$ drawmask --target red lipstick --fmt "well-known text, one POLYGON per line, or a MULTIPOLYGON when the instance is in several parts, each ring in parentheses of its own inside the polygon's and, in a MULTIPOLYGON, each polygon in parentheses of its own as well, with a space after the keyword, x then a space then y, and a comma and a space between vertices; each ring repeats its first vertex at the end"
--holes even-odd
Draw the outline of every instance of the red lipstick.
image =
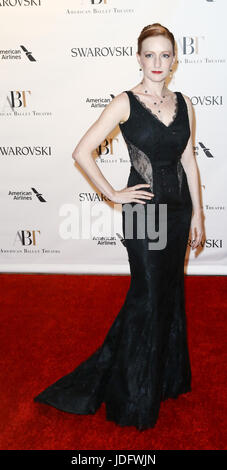
POLYGON ((163 72, 161 71, 152 71, 152 73, 156 73, 159 74, 163 72))

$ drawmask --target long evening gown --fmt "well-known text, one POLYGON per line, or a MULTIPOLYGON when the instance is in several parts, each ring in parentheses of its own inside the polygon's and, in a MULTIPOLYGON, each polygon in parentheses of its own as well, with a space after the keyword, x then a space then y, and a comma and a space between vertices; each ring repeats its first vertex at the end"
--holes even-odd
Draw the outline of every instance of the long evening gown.
POLYGON ((139 431, 154 427, 159 415, 161 401, 191 391, 191 371, 187 340, 184 289, 184 262, 192 214, 192 204, 186 175, 180 159, 190 137, 190 129, 186 102, 181 92, 175 92, 175 110, 170 124, 166 126, 134 92, 128 89, 127 93, 130 103, 130 115, 128 121, 118 124, 127 145, 131 163, 131 167, 127 185, 132 186, 139 183, 149 183, 150 187, 140 188, 152 192, 156 195, 151 200, 143 199, 147 204, 136 203, 146 211, 149 204, 153 204, 156 212, 155 223, 159 220, 158 204, 167 204, 167 236, 166 247, 159 249, 150 249, 148 245, 149 237, 137 238, 135 225, 133 221, 133 238, 125 237, 127 219, 125 210, 127 205, 135 206, 135 202, 122 204, 122 226, 131 274, 131 283, 122 307, 99 348, 71 372, 50 385, 35 397, 33 401, 44 403, 69 413, 82 414, 94 414, 104 401, 106 408, 106 419, 122 426, 135 426, 139 431))

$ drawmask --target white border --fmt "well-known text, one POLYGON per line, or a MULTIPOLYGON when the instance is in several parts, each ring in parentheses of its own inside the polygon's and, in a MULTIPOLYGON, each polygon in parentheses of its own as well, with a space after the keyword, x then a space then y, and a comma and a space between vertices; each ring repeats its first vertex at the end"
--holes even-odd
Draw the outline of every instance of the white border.
MULTIPOLYGON (((0 273, 21 273, 66 274, 81 274, 85 275, 94 274, 100 275, 104 274, 113 275, 130 275, 130 271, 129 266, 125 265, 90 265, 86 264, 82 265, 64 264, 60 265, 54 264, 47 264, 43 265, 37 264, 16 264, 12 265, 0 265, 0 273)), ((227 266, 223 265, 202 265, 192 266, 188 265, 185 269, 185 274, 192 275, 227 275, 227 266)))

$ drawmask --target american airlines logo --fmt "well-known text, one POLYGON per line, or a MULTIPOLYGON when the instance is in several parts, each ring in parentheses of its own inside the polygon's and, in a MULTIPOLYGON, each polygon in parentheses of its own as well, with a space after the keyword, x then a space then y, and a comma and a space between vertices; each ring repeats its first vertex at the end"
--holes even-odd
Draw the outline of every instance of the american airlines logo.
POLYGON ((196 156, 197 155, 199 154, 199 147, 200 147, 207 158, 214 158, 214 156, 211 152, 209 147, 208 149, 204 144, 203 142, 198 142, 199 146, 195 146, 194 148, 196 156))
POLYGON ((31 190, 33 191, 15 191, 9 190, 8 196, 9 196, 14 200, 28 200, 26 201, 32 200, 33 192, 37 198, 40 202, 46 202, 46 201, 43 196, 37 189, 32 187, 31 190))
POLYGON ((206 156, 206 157, 210 158, 214 158, 214 157, 211 153, 209 148, 208 148, 201 142, 199 142, 199 144, 201 148, 206 156))
MULTIPOLYGON (((7 49, 3 50, 0 50, 0 56, 1 60, 21 60, 22 58, 22 53, 20 49, 7 49)), ((31 51, 28 50, 25 46, 21 45, 20 47, 24 53, 23 55, 30 61, 32 62, 36 61, 31 51)))
POLYGON ((20 46, 23 51, 24 51, 27 58, 31 61, 36 61, 36 60, 33 56, 31 52, 27 50, 25 46, 22 45, 20 46))

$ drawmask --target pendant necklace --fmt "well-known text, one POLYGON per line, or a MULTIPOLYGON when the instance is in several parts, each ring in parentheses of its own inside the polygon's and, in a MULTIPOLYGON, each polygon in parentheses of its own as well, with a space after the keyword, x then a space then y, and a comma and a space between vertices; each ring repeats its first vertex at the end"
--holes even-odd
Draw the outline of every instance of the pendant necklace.
MULTIPOLYGON (((163 99, 164 101, 167 96, 166 94, 162 96, 159 103, 158 103, 156 98, 155 101, 152 103, 156 106, 157 104, 159 107, 162 102, 163 104, 163 99)), ((149 92, 148 94, 148 90, 144 90, 144 94, 145 93, 152 97, 152 96, 149 92)), ((159 109, 157 109, 157 112, 159 113, 162 111, 159 109)))

